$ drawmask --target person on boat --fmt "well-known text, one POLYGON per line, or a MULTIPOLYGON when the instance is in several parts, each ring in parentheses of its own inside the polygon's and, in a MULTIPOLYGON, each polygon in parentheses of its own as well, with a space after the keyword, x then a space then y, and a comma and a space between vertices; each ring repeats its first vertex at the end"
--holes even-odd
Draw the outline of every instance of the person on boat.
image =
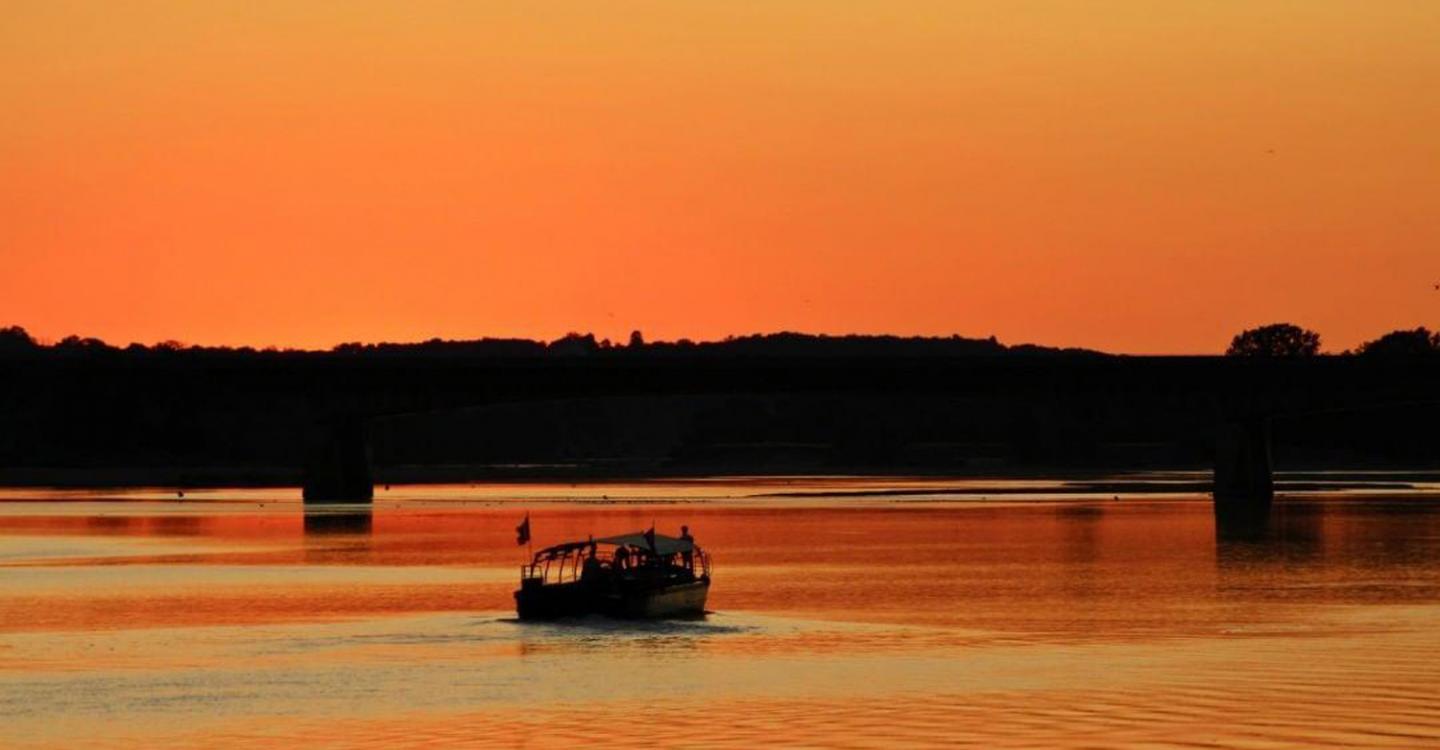
POLYGON ((629 553, 626 547, 621 546, 616 549, 614 556, 614 567, 618 572, 628 567, 629 559, 629 553))
POLYGON ((592 542, 588 549, 588 553, 583 562, 581 577, 582 580, 591 580, 600 574, 602 567, 597 555, 596 545, 592 542))
POLYGON ((688 525, 682 525, 681 528, 680 540, 692 543, 692 548, 682 549, 681 556, 683 567, 688 570, 693 570, 693 538, 689 531, 688 525))

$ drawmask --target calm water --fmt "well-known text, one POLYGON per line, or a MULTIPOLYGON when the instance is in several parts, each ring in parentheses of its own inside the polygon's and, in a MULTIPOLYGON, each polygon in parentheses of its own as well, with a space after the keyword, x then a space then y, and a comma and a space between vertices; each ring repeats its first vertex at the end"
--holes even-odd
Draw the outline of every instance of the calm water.
POLYGON ((221 747, 270 743, 317 747, 630 745, 706 747, 800 746, 1195 747, 1440 746, 1440 492, 1313 493, 1289 497, 1263 540, 1216 541, 1208 500, 1188 495, 1059 494, 1045 482, 835 480, 399 488, 379 493, 372 513, 304 514, 292 491, 108 493, 0 491, 0 745, 7 747, 221 747), (538 545, 586 535, 688 524, 718 564, 709 617, 702 621, 638 624, 594 620, 557 626, 514 622, 511 595, 525 550, 514 545, 514 526, 528 509, 538 545))

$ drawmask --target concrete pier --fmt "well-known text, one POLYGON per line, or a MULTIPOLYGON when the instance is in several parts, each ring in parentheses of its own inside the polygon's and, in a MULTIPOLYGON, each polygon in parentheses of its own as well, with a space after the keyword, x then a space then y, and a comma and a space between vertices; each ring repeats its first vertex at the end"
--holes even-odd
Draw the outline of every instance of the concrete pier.
POLYGON ((1226 421, 1219 427, 1213 478, 1214 509, 1218 528, 1232 531, 1263 531, 1269 519, 1274 493, 1274 483, 1271 457, 1270 420, 1260 417, 1226 421))
POLYGON ((370 451, 363 421, 357 418, 340 418, 319 424, 312 430, 304 479, 303 498, 306 503, 369 502, 373 500, 373 480, 370 451))

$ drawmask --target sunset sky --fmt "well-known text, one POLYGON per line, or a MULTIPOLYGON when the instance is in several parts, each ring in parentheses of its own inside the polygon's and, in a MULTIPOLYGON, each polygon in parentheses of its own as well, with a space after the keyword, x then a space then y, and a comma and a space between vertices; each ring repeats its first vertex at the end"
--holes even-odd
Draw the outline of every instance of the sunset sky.
POLYGON ((738 0, 294 2, 8 0, 0 24, 0 321, 51 339, 78 332, 121 344, 169 339, 206 344, 328 346, 341 341, 560 335, 575 329, 622 340, 635 327, 651 338, 706 338, 778 330, 966 335, 1131 352, 1219 352, 1239 328, 1285 319, 1319 330, 1332 351, 1394 329, 1440 322, 1440 2, 1433 0, 738 0))

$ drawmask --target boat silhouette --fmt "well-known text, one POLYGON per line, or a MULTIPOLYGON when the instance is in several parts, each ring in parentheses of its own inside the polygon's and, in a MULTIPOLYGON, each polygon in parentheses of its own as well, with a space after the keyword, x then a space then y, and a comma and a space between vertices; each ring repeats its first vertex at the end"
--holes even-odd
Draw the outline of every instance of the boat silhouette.
POLYGON ((653 530, 563 543, 537 551, 529 564, 522 566, 520 587, 514 594, 520 620, 547 620, 596 614, 625 618, 662 618, 702 616, 711 582, 711 564, 708 556, 682 526, 681 537, 658 535, 653 530))

